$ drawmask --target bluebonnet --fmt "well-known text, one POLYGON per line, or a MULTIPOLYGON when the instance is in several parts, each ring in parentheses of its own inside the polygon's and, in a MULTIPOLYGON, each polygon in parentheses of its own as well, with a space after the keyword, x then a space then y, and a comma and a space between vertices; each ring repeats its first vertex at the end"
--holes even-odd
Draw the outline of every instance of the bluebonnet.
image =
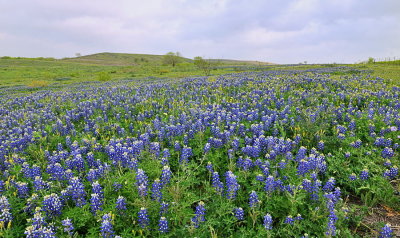
POLYGON ((240 206, 239 208, 235 208, 234 211, 233 209, 234 215, 237 219, 237 220, 241 221, 244 220, 244 211, 240 206))
POLYGON ((375 146, 380 147, 385 145, 385 141, 386 141, 384 137, 376 137, 374 143, 375 146))
POLYGON ((339 133, 337 137, 339 138, 337 139, 344 140, 346 138, 344 134, 340 133, 339 133))
POLYGON ((141 228, 144 228, 148 226, 150 222, 148 212, 146 208, 142 207, 138 213, 138 222, 141 228))
POLYGON ((211 173, 213 173, 214 172, 213 165, 211 162, 208 162, 206 166, 206 169, 211 173))
POLYGON ((285 219, 284 223, 288 224, 293 225, 295 220, 292 216, 287 216, 285 219))
POLYGON ((150 150, 156 157, 160 157, 159 156, 161 152, 161 150, 160 143, 158 142, 151 142, 150 145, 150 150))
POLYGON ((23 198, 25 198, 29 196, 29 188, 27 183, 23 182, 16 182, 15 185, 17 189, 17 191, 18 197, 23 198))
POLYGON ((139 195, 142 197, 143 197, 147 196, 148 188, 148 178, 144 171, 142 169, 138 169, 136 177, 136 183, 138 190, 139 195))
POLYGON ((160 178, 162 186, 164 186, 170 183, 171 178, 172 174, 171 170, 169 166, 164 166, 162 170, 161 179, 160 178))
POLYGON ((259 174, 257 175, 256 176, 256 180, 262 182, 264 182, 264 175, 260 174, 259 174))
POLYGON ((212 186, 213 186, 217 193, 221 195, 223 191, 224 187, 222 186, 224 186, 222 182, 221 183, 220 178, 218 172, 213 172, 212 177, 212 186))
POLYGON ((204 206, 204 202, 202 201, 200 201, 196 207, 195 215, 191 220, 194 226, 194 227, 198 228, 200 224, 201 223, 205 221, 205 212, 206 210, 204 206))
POLYGON ((67 191, 70 196, 75 203, 77 207, 81 207, 86 204, 86 194, 85 189, 83 184, 78 177, 74 177, 69 180, 69 186, 67 187, 67 191))
POLYGON ((56 163, 54 164, 49 164, 47 167, 46 171, 50 176, 50 180, 54 180, 59 181, 64 180, 66 179, 65 174, 65 170, 60 163, 56 163))
POLYGON ((393 230, 392 231, 391 226, 390 224, 386 224, 381 230, 379 234, 379 238, 389 238, 394 237, 393 230))
POLYGON ((306 157, 307 149, 303 146, 301 146, 298 151, 296 155, 296 161, 298 161, 298 162, 302 160, 306 157))
POLYGON ((94 193, 98 194, 100 199, 104 199, 104 192, 102 186, 98 183, 100 182, 96 181, 92 183, 92 193, 94 193))
POLYGON ((4 193, 4 184, 5 184, 3 180, 0 179, 0 195, 3 191, 4 193))
POLYGON ((337 130, 339 134, 345 134, 347 130, 347 128, 346 127, 341 125, 337 125, 337 130))
POLYGON ((168 221, 165 217, 161 217, 159 221, 159 231, 162 233, 167 233, 169 229, 168 225, 168 221))
POLYGON ((294 219, 298 221, 303 220, 303 216, 302 218, 301 214, 297 214, 297 215, 294 219))
POLYGON ((260 199, 259 201, 258 196, 256 192, 254 191, 253 190, 250 194, 249 199, 249 206, 252 208, 254 208, 258 206, 260 202, 260 199))
POLYGON ((33 178, 37 176, 41 177, 42 175, 41 169, 38 165, 34 164, 33 166, 32 164, 31 173, 31 178, 33 178))
POLYGON ((35 191, 44 190, 46 190, 50 188, 50 184, 49 183, 44 181, 41 176, 36 176, 33 182, 35 191))
POLYGON ((318 142, 317 147, 319 151, 323 151, 325 147, 325 145, 324 140, 323 142, 322 140, 318 142))
POLYGON ((362 144, 362 141, 359 139, 355 141, 350 143, 351 146, 355 148, 360 148, 362 144))
POLYGON ((254 166, 253 162, 250 158, 246 158, 244 159, 241 157, 239 157, 236 163, 238 168, 240 168, 246 171, 253 167, 254 166))
POLYGON ((264 217, 263 221, 263 225, 266 230, 272 230, 273 226, 272 225, 273 222, 272 217, 268 212, 264 217))
POLYGON ((351 120, 350 124, 349 122, 349 129, 351 130, 355 130, 356 128, 356 122, 354 120, 351 120))
POLYGON ((394 166, 389 169, 385 170, 384 174, 382 175, 385 177, 389 179, 394 179, 398 174, 399 170, 397 166, 394 166))
POLYGON ((231 171, 227 171, 225 175, 226 179, 226 197, 229 199, 235 199, 237 194, 238 189, 239 191, 240 186, 237 181, 236 177, 231 171))
POLYGON ((100 231, 103 238, 110 238, 114 237, 114 233, 112 222, 112 218, 111 213, 107 213, 102 216, 102 222, 100 227, 100 231))
POLYGON ((333 191, 336 181, 335 178, 332 177, 330 178, 329 179, 323 187, 323 189, 326 193, 327 192, 333 191))
POLYGON ((365 180, 367 180, 369 177, 369 170, 367 169, 365 169, 361 171, 360 174, 360 179, 365 180))
POLYGON ((354 173, 353 173, 349 175, 349 180, 352 181, 356 180, 357 179, 357 175, 354 173))
POLYGON ((319 196, 318 194, 320 190, 321 185, 322 185, 320 180, 316 179, 313 180, 313 181, 306 179, 305 178, 302 182, 302 188, 310 194, 310 198, 315 201, 319 200, 319 196))
POLYGON ((326 198, 326 206, 329 212, 328 219, 328 221, 326 235, 331 236, 335 236, 336 234, 336 223, 338 219, 338 218, 335 211, 335 205, 339 199, 341 197, 338 197, 337 193, 328 193, 323 196, 326 198))
POLYGON ((162 159, 161 157, 161 162, 160 160, 161 165, 165 166, 169 164, 169 162, 168 158, 163 157, 162 159))
POLYGON ((119 182, 114 182, 112 186, 113 187, 113 191, 116 192, 117 192, 122 189, 122 184, 118 183, 119 182))
POLYGON ((52 194, 44 196, 42 204, 43 206, 43 210, 45 211, 48 216, 53 217, 61 215, 61 211, 63 207, 63 205, 58 195, 54 193, 52 193, 52 194))
POLYGON ((97 211, 99 211, 103 210, 102 207, 103 203, 102 199, 100 195, 96 193, 92 193, 94 194, 91 194, 90 202, 91 210, 94 215, 96 215, 97 211))
POLYGON ((203 150, 203 153, 206 154, 210 151, 211 148, 211 144, 210 143, 206 143, 203 150))
POLYGON ((309 173, 309 169, 310 165, 308 161, 304 159, 301 159, 299 163, 297 169, 297 175, 302 176, 304 176, 308 171, 309 173))
POLYGON ((392 148, 386 147, 382 150, 381 154, 383 158, 388 159, 392 158, 394 156, 394 152, 392 148))
POLYGON ((167 214, 169 207, 169 203, 163 202, 161 202, 160 210, 159 214, 160 212, 160 216, 165 216, 167 214))
POLYGON ((123 211, 127 209, 126 206, 126 198, 122 196, 120 196, 117 198, 116 205, 116 209, 120 211, 123 211))
POLYGON ((11 213, 11 207, 8 200, 5 196, 1 196, 0 199, 0 223, 3 223, 5 227, 6 226, 13 220, 13 217, 11 213))
POLYGON ((181 146, 179 142, 180 141, 175 141, 174 146, 175 151, 181 151, 181 146))
POLYGON ((166 158, 167 159, 171 157, 171 155, 168 148, 165 148, 163 151, 163 158, 166 158))
POLYGON ((70 237, 71 235, 72 237, 73 233, 74 227, 72 223, 71 219, 67 218, 67 219, 62 220, 62 226, 65 228, 63 229, 65 233, 66 231, 70 237))
POLYGON ((268 194, 273 193, 271 192, 275 191, 275 178, 272 175, 268 176, 265 180, 264 191, 268 192, 266 193, 268 194))
POLYGON ((185 146, 182 150, 179 162, 182 163, 187 163, 189 162, 189 158, 194 155, 193 154, 192 149, 189 147, 185 146))
POLYGON ((36 208, 36 210, 32 219, 30 219, 31 225, 27 227, 24 233, 25 234, 27 238, 35 238, 39 237, 54 238, 56 237, 55 232, 53 229, 53 227, 49 226, 42 215, 41 210, 40 208, 36 208))
POLYGON ((287 162, 285 160, 281 160, 278 164, 278 166, 281 170, 282 169, 286 168, 287 162))
POLYGON ((159 179, 157 179, 153 182, 151 190, 152 192, 151 196, 153 200, 155 200, 159 202, 161 202, 162 198, 163 195, 161 190, 162 188, 162 184, 159 179))
MULTIPOLYGON (((30 198, 27 199, 25 207, 24 206, 23 211, 31 215, 32 214, 33 214, 34 209, 39 206, 39 200, 40 198, 38 194, 34 193, 33 193, 30 198)), ((64 205, 64 203, 61 196, 60 199, 63 203, 64 205)))

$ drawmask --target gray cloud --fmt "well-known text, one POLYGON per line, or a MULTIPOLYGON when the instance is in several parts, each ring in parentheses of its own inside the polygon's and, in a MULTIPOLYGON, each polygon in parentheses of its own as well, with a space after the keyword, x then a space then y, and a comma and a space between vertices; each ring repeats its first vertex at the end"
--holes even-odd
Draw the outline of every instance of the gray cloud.
POLYGON ((77 52, 84 54, 103 52, 117 52, 163 54, 169 51, 179 51, 186 57, 202 56, 216 58, 250 59, 283 63, 296 63, 306 60, 310 62, 353 62, 366 59, 370 56, 375 57, 400 56, 400 47, 397 41, 400 37, 400 1, 394 0, 375 1, 371 0, 334 0, 330 1, 316 0, 302 0, 286 1, 272 0, 268 1, 262 0, 247 1, 241 0, 200 0, 196 1, 182 0, 150 0, 146 1, 118 0, 113 1, 99 0, 95 1, 89 0, 0 0, 0 55, 23 56, 42 56, 61 57, 72 56, 77 52))

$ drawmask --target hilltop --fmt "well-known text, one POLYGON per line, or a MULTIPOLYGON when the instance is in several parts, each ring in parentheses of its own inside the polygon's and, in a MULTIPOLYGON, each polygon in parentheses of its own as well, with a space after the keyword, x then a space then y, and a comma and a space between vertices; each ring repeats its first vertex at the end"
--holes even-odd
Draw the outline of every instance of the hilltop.
MULTIPOLYGON (((144 54, 117 53, 116 53, 103 52, 105 53, 99 53, 77 57, 71 58, 65 58, 61 61, 80 63, 85 64, 99 65, 120 66, 124 66, 137 65, 145 63, 159 65, 163 64, 163 59, 164 55, 144 54)), ((207 59, 208 61, 226 65, 273 65, 273 63, 257 61, 246 60, 226 59, 207 59)), ((183 62, 192 63, 194 60, 184 57, 180 57, 180 61, 183 62)))
MULTIPOLYGON (((150 64, 161 65, 163 61, 163 55, 143 54, 116 53, 103 52, 105 53, 99 53, 71 58, 65 58, 61 61, 70 62, 98 65, 121 66, 128 66, 141 64, 146 63, 150 64)), ((181 62, 192 62, 193 60, 184 57, 180 57, 181 62)))

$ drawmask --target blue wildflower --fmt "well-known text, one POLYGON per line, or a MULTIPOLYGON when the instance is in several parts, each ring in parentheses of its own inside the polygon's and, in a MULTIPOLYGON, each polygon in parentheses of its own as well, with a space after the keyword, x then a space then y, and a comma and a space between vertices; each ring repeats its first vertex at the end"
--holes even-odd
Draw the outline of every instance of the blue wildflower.
POLYGON ((273 226, 272 225, 273 222, 272 217, 268 212, 264 217, 263 221, 263 225, 266 230, 272 230, 273 226))
POLYGON ((146 208, 142 207, 138 213, 138 222, 141 228, 144 228, 148 226, 150 222, 148 212, 146 208))
POLYGON ((205 212, 206 210, 204 206, 204 202, 202 201, 200 201, 196 207, 195 215, 191 220, 195 227, 198 228, 200 223, 204 222, 205 220, 205 212))
POLYGON ((360 179, 365 180, 367 180, 369 177, 369 173, 368 169, 365 169, 361 171, 360 175, 360 179))
POLYGON ((250 194, 249 199, 249 206, 252 208, 254 208, 258 206, 260 202, 260 199, 259 201, 258 196, 256 192, 254 191, 253 190, 250 194))
POLYGON ((153 182, 151 190, 152 192, 151 196, 153 200, 155 200, 159 202, 161 202, 162 198, 162 193, 161 188, 162 190, 162 185, 159 179, 157 179, 153 182))
POLYGON ((71 219, 67 218, 67 219, 62 220, 62 226, 65 228, 63 229, 65 233, 66 231, 70 237, 71 235, 72 237, 73 233, 74 227, 72 223, 71 219))
POLYGON ((237 181, 236 177, 231 171, 227 171, 225 176, 226 178, 226 195, 228 199, 235 199, 237 194, 238 189, 239 191, 240 186, 237 181))
POLYGON ((169 229, 168 226, 168 221, 165 217, 161 217, 159 221, 159 231, 162 233, 167 233, 169 229))
POLYGON ((116 205, 116 209, 120 211, 123 211, 127 209, 126 206, 126 198, 122 196, 120 196, 117 198, 116 205))
POLYGON ((244 210, 240 207, 238 208, 236 208, 232 211, 234 212, 234 216, 240 221, 244 220, 244 210))
POLYGON ((103 238, 110 238, 114 237, 114 232, 112 222, 111 213, 107 213, 102 216, 102 221, 100 229, 101 234, 103 238))
POLYGON ((386 224, 383 228, 382 226, 382 229, 381 229, 379 238, 390 238, 394 236, 393 231, 391 228, 391 225, 390 224, 386 224))
POLYGON ((50 194, 52 195, 46 195, 43 200, 42 205, 43 205, 43 209, 46 213, 48 216, 53 217, 60 215, 61 215, 61 212, 63 205, 58 195, 54 193, 50 194))

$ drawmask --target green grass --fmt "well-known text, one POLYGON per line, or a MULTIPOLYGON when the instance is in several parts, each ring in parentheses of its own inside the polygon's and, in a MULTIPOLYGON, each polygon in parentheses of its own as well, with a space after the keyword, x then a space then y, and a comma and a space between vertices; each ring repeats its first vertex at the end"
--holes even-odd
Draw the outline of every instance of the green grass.
MULTIPOLYGON (((191 59, 181 57, 180 63, 175 67, 163 64, 163 55, 108 53, 101 53, 73 58, 58 59, 50 58, 26 58, 0 57, 0 87, 19 86, 37 87, 48 86, 56 86, 83 82, 132 79, 138 79, 150 77, 164 78, 179 78, 204 75, 204 72, 195 67, 191 59)), ((362 64, 348 65, 305 64, 293 65, 275 65, 262 62, 251 61, 221 60, 211 60, 215 66, 210 75, 218 75, 235 72, 261 70, 259 71, 274 70, 302 70, 338 66, 349 66, 359 70, 368 71, 373 78, 379 77, 387 79, 394 86, 399 85, 400 79, 400 65, 389 63, 362 64)), ((357 71, 351 71, 345 73, 341 72, 331 74, 339 77, 348 74, 357 73, 357 71)))
MULTIPOLYGON (((174 67, 162 63, 163 56, 157 55, 123 54, 105 53, 92 55, 58 60, 45 58, 18 58, 4 57, 0 58, 0 86, 27 86, 35 84, 36 81, 43 81, 50 85, 59 85, 91 81, 103 81, 104 76, 108 79, 115 80, 153 77, 159 77, 178 78, 192 76, 203 75, 202 71, 195 67, 191 60, 186 58, 181 58, 181 62, 174 67)), ((211 72, 215 75, 229 73, 228 69, 215 69, 211 72)))

